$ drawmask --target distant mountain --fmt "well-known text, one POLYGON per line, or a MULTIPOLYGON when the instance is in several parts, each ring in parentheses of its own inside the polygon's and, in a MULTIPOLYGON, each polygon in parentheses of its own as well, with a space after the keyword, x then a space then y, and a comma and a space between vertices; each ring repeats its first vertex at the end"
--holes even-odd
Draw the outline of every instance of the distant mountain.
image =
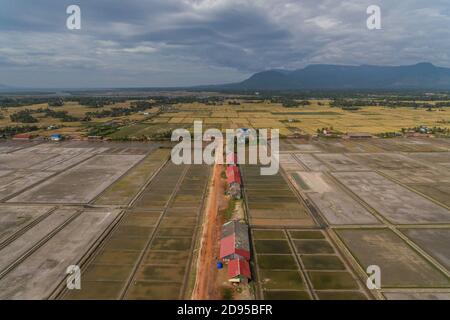
POLYGON ((242 90, 289 90, 336 89, 336 90, 369 89, 450 89, 450 69, 436 66, 430 63, 419 63, 419 64, 403 66, 382 66, 364 65, 358 66, 336 65, 327 65, 323 64, 311 65, 304 68, 292 71, 280 70, 270 70, 257 73, 252 76, 248 79, 242 82, 219 86, 225 89, 242 90))

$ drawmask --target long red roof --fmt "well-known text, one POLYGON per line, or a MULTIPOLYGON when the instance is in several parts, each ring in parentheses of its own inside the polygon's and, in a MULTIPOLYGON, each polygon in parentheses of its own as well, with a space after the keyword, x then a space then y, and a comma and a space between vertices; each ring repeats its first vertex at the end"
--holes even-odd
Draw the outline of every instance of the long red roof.
POLYGON ((251 279, 251 275, 250 266, 248 262, 248 261, 241 259, 234 259, 229 262, 228 267, 228 275, 231 279, 232 278, 239 276, 243 276, 249 279, 251 279))
POLYGON ((238 243, 236 241, 236 236, 237 235, 233 234, 229 236, 222 239, 221 238, 220 245, 220 259, 221 259, 230 255, 235 254, 239 255, 243 257, 248 260, 250 259, 250 252, 247 250, 238 247, 238 243))
POLYGON ((21 139, 31 139, 32 137, 32 135, 30 134, 23 133, 19 134, 14 135, 13 139, 14 138, 21 139))
POLYGON ((241 184, 241 178, 239 170, 240 169, 236 166, 228 166, 226 170, 227 180, 228 184, 235 183, 241 184))

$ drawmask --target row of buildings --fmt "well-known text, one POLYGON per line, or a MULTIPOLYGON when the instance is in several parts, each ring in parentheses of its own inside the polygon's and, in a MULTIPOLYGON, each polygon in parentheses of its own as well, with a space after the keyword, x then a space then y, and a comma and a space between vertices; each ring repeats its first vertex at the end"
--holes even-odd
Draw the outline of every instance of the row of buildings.
MULTIPOLYGON (((250 249, 249 232, 247 224, 243 221, 233 220, 226 223, 222 226, 222 231, 220 243, 220 258, 224 263, 228 264, 228 273, 229 281, 233 283, 245 283, 251 279, 250 260, 250 249)), ((241 189, 242 182, 236 153, 232 152, 227 153, 227 166, 226 170, 227 184, 227 194, 236 199, 241 199, 242 194, 241 189)))
POLYGON ((251 257, 250 250, 250 245, 248 225, 244 222, 233 220, 226 223, 222 226, 222 231, 220 243, 220 258, 224 263, 228 264, 228 273, 229 281, 235 283, 247 283, 251 278, 251 271, 249 262, 251 257))

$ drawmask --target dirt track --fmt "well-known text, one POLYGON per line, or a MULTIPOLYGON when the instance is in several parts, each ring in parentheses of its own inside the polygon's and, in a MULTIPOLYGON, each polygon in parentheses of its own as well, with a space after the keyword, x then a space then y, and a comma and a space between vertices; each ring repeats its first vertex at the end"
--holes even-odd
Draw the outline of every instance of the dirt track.
POLYGON ((218 211, 225 209, 227 205, 227 200, 224 194, 224 184, 221 177, 222 165, 214 165, 212 182, 209 191, 203 226, 201 245, 198 260, 196 281, 192 295, 192 300, 203 300, 220 299, 220 289, 217 283, 217 278, 216 261, 219 254, 219 248, 220 232, 222 220, 218 211))

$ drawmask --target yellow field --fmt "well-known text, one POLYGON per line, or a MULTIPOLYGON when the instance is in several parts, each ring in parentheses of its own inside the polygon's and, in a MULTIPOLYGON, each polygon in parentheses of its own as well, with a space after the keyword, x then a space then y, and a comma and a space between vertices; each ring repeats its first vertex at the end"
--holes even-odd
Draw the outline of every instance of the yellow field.
MULTIPOLYGON (((366 132, 374 134, 386 132, 397 132, 402 128, 413 127, 423 125, 430 127, 438 126, 450 128, 450 109, 446 108, 442 111, 428 111, 424 109, 403 108, 365 107, 357 111, 345 111, 339 108, 330 108, 328 100, 313 100, 311 105, 294 108, 284 108, 279 104, 268 102, 251 103, 240 100, 241 105, 229 105, 227 101, 220 105, 208 105, 200 103, 187 103, 175 105, 171 112, 167 112, 150 119, 149 115, 138 113, 128 116, 113 118, 92 119, 92 123, 102 123, 114 120, 124 123, 133 122, 140 122, 144 124, 177 126, 185 127, 197 120, 203 121, 205 128, 217 128, 222 130, 241 127, 254 128, 278 128, 281 135, 287 136, 297 133, 303 133, 314 134, 318 128, 331 127, 343 133, 352 132, 366 132), (438 123, 446 120, 446 124, 438 123)), ((33 114, 39 121, 38 126, 60 125, 64 127, 55 131, 68 134, 82 131, 81 123, 73 122, 61 123, 59 119, 48 118, 38 114, 33 114)), ((71 102, 66 103, 63 107, 54 107, 50 109, 68 111, 69 114, 78 117, 83 117, 86 112, 99 111, 115 107, 129 106, 131 101, 96 109, 90 108, 71 102)), ((32 109, 47 108, 47 104, 40 104, 31 106, 1 110, 5 119, 0 119, 0 126, 18 125, 10 122, 9 115, 24 109, 32 109)), ((157 107, 146 111, 150 113, 158 112, 157 107)), ((41 130, 40 134, 54 133, 41 130)))
POLYGON ((315 133, 318 128, 331 127, 342 132, 368 132, 373 134, 398 131, 402 128, 424 125, 431 127, 437 126, 450 128, 450 124, 444 125, 437 122, 443 120, 450 121, 450 110, 429 112, 424 109, 372 107, 366 107, 357 111, 345 111, 339 108, 330 108, 328 100, 321 100, 323 106, 319 106, 317 101, 312 101, 312 105, 295 108, 285 108, 280 105, 268 102, 262 103, 246 103, 241 101, 241 105, 229 105, 225 103, 219 106, 210 106, 197 103, 176 105, 176 113, 166 113, 156 118, 151 122, 158 123, 167 122, 173 124, 179 123, 190 124, 197 120, 201 120, 207 126, 215 124, 221 129, 244 127, 255 128, 279 128, 282 135, 289 135, 299 131, 311 134, 315 133))
MULTIPOLYGON (((30 105, 21 107, 7 108, 0 111, 4 118, 0 120, 0 127, 22 125, 35 125, 39 127, 58 126, 60 129, 50 130, 40 130, 33 133, 46 136, 56 133, 68 135, 72 135, 75 133, 84 133, 83 127, 81 122, 62 122, 61 120, 50 117, 46 117, 44 113, 33 113, 33 117, 37 119, 39 123, 24 124, 11 122, 10 115, 26 109, 31 110, 46 109, 48 108, 57 111, 67 111, 69 115, 80 118, 83 118, 87 112, 93 112, 107 110, 118 107, 129 107, 132 101, 122 102, 100 108, 90 108, 86 106, 80 105, 76 102, 66 102, 63 107, 48 107, 48 103, 30 105)), ((90 123, 105 123, 113 120, 121 122, 137 121, 142 121, 149 117, 141 113, 137 113, 128 116, 99 118, 92 118, 90 123)), ((158 111, 158 108, 155 108, 146 110, 150 115, 158 111)))

